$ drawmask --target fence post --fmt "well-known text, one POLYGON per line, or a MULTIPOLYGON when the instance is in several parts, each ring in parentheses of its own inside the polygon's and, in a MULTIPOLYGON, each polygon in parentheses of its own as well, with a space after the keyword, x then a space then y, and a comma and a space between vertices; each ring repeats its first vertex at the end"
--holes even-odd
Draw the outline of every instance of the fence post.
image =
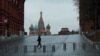
POLYGON ((75 51, 76 46, 74 42, 73 45, 73 51, 75 51))
POLYGON ((34 45, 34 52, 36 52, 36 47, 38 46, 34 45))
POLYGON ((3 50, 5 49, 2 49, 2 56, 4 56, 4 51, 3 50))
POLYGON ((95 42, 92 46, 93 46, 93 49, 97 50, 95 42))
POLYGON ((86 49, 86 44, 84 43, 83 42, 82 47, 85 51, 86 49))
POLYGON ((16 45, 15 48, 15 53, 18 53, 18 45, 16 45))
POLYGON ((46 51, 46 47, 47 46, 43 45, 43 50, 44 54, 46 51))
POLYGON ((52 52, 55 52, 55 45, 53 45, 52 48, 52 52))
POLYGON ((66 43, 63 43, 63 49, 65 52, 66 48, 66 43))
POLYGON ((9 50, 9 46, 7 44, 6 49, 6 54, 9 50))
POLYGON ((27 45, 25 45, 24 48, 24 53, 27 53, 27 45))

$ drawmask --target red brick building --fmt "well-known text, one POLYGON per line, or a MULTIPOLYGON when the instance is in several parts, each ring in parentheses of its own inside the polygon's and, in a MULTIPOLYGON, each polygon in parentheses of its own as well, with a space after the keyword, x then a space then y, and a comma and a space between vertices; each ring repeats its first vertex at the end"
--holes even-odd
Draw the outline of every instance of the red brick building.
POLYGON ((68 28, 62 28, 60 32, 57 34, 62 35, 67 35, 69 32, 68 28))
POLYGON ((85 0, 79 0, 79 18, 80 18, 80 28, 82 32, 88 32, 88 33, 91 33, 94 32, 96 30, 100 29, 100 24, 99 24, 99 21, 100 21, 99 18, 100 16, 99 15, 100 13, 98 9, 99 8, 100 0, 87 0, 86 2, 85 0), (97 3, 97 2, 99 2, 97 3), (98 5, 97 5, 98 4, 98 5), (98 13, 97 13, 98 12, 98 13))
POLYGON ((80 28, 81 32, 85 34, 87 38, 88 38, 94 42, 100 42, 100 0, 77 0, 79 3, 79 17, 80 23, 79 21, 80 25, 80 28))
POLYGON ((84 21, 84 19, 80 19, 80 27, 82 32, 86 32, 90 33, 94 31, 95 26, 94 25, 94 21, 92 20, 87 21, 89 22, 84 21))
POLYGON ((0 0, 0 36, 6 36, 10 37, 8 36, 19 35, 17 36, 22 35, 20 34, 24 32, 24 4, 25 0, 0 0))
POLYGON ((90 0, 86 0, 88 1, 82 0, 78 0, 80 1, 79 6, 79 12, 80 24, 80 28, 82 32, 86 32, 90 33, 94 31, 95 29, 95 22, 94 24, 95 18, 95 9, 93 7, 93 3, 92 2, 94 1, 90 0))

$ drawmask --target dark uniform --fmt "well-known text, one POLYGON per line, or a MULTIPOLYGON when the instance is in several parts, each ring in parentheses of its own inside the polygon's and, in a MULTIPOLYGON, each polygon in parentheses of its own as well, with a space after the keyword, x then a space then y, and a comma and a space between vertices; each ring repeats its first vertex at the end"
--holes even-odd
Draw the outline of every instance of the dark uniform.
POLYGON ((41 48, 42 47, 41 42, 41 38, 39 34, 37 41, 38 41, 38 46, 37 47, 41 46, 39 47, 41 48))

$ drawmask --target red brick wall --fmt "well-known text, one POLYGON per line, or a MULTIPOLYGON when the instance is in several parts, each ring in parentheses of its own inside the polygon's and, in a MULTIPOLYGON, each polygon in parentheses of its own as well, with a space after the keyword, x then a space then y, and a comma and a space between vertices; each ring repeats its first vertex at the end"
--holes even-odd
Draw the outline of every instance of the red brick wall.
MULTIPOLYGON (((8 1, 8 0, 0 0, 0 22, 3 22, 5 19, 8 19, 7 24, 6 25, 4 25, 0 23, 0 30, 2 27, 5 27, 3 29, 7 27, 7 30, 8 30, 8 35, 11 35, 11 34, 19 34, 19 31, 24 31, 24 14, 23 13, 24 13, 24 0, 16 0, 17 2, 14 2, 14 1, 8 1), (20 8, 19 7, 20 7, 20 8)), ((2 30, 2 31, 0 31, 0 35, 2 35, 1 33, 4 33, 4 31, 2 30), (2 32, 3 31, 3 32, 2 32)))
POLYGON ((90 32, 90 33, 94 31, 94 21, 92 20, 86 21, 83 19, 81 19, 80 22, 80 24, 82 32, 90 32))

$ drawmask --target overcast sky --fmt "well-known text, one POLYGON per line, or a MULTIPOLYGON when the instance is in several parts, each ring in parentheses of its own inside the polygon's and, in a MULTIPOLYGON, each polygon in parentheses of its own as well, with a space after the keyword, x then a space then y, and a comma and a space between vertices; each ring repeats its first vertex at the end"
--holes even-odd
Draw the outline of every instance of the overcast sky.
POLYGON ((25 3, 25 26, 24 27, 26 32, 29 32, 29 27, 31 24, 36 25, 34 24, 38 25, 38 23, 40 16, 40 11, 44 12, 43 13, 43 18, 45 26, 48 24, 50 24, 51 28, 51 33, 53 34, 57 34, 61 29, 62 28, 69 28, 69 30, 78 30, 79 28, 79 21, 77 19, 78 15, 78 11, 76 6, 74 6, 74 4, 73 0, 26 0, 25 3))

